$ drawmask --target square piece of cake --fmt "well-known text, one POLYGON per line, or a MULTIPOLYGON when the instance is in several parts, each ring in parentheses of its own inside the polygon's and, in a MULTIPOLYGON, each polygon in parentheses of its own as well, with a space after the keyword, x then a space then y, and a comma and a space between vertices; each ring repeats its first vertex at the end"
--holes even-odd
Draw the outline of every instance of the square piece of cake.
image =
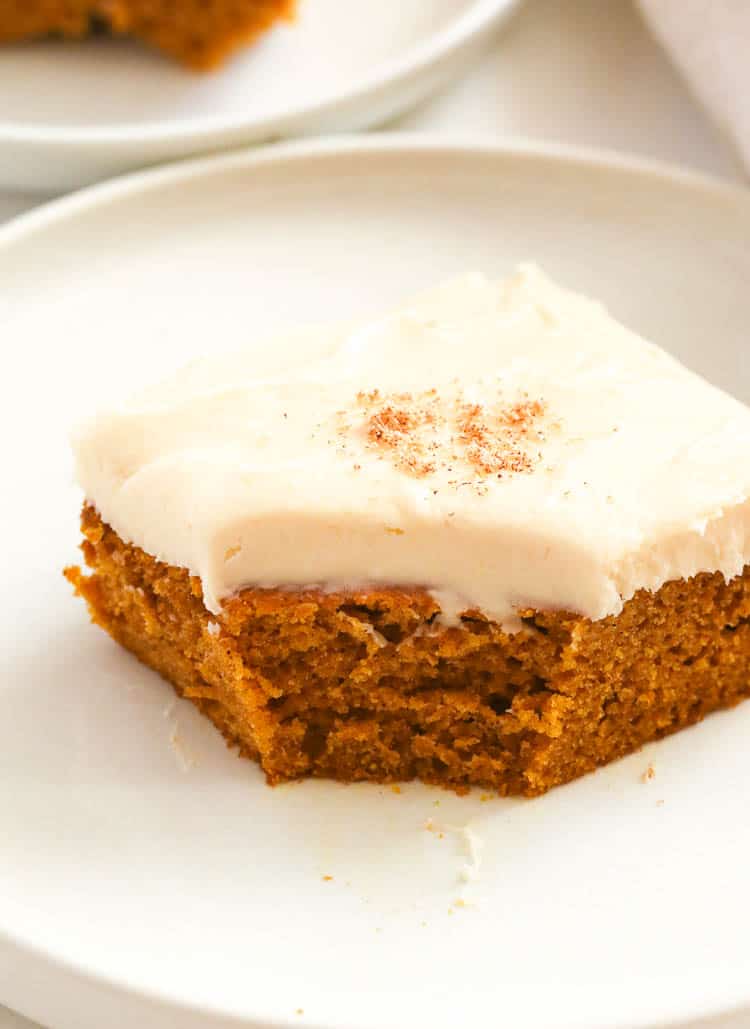
POLYGON ((99 27, 118 35, 131 35, 163 51, 189 67, 200 70, 215 67, 240 45, 249 43, 279 19, 292 18, 296 0, 155 0, 20 0, 0 0, 0 43, 53 35, 70 38, 83 37, 99 27))
POLYGON ((385 782, 415 778, 456 788, 478 785, 506 794, 538 794, 736 702, 750 693, 750 411, 611 319, 601 306, 555 285, 531 266, 498 284, 472 274, 420 297, 394 313, 359 326, 299 332, 262 347, 196 362, 178 375, 85 424, 75 437, 77 475, 85 493, 83 550, 90 576, 73 567, 66 573, 99 625, 195 703, 242 753, 259 761, 270 783, 305 776, 385 782))

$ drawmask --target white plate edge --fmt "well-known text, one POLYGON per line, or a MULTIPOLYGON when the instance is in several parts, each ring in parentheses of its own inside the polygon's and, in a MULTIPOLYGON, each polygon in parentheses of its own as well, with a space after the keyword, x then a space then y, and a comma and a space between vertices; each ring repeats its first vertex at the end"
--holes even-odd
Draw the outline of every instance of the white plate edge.
POLYGON ((383 132, 374 134, 344 134, 277 142, 261 147, 249 146, 225 152, 176 160, 159 166, 125 173, 97 184, 85 186, 14 217, 0 227, 0 249, 11 245, 21 238, 78 214, 134 194, 168 185, 176 186, 217 170, 260 167, 278 162, 294 163, 299 160, 370 153, 374 155, 427 153, 498 158, 541 159, 630 173, 716 194, 727 201, 745 205, 750 203, 750 192, 744 187, 709 174, 657 160, 610 149, 541 141, 518 135, 494 143, 477 134, 450 133, 433 136, 412 132, 383 132))

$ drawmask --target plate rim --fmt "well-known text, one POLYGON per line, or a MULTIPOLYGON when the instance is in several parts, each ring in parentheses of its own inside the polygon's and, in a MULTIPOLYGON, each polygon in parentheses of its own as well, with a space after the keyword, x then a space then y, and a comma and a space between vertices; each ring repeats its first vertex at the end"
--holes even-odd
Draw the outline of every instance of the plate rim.
POLYGON ((486 37, 519 7, 523 0, 472 0, 471 5, 441 29, 422 39, 400 56, 387 62, 373 73, 355 82, 345 91, 265 117, 255 118, 239 114, 218 118, 207 115, 158 121, 145 125, 134 122, 105 126, 56 125, 42 122, 32 124, 0 118, 0 147, 11 145, 62 145, 78 147, 124 147, 150 144, 202 146, 239 132, 258 138, 286 131, 285 126, 291 123, 298 124, 331 116, 340 107, 364 103, 368 97, 388 89, 398 89, 431 71, 436 72, 466 49, 486 37))
MULTIPOLYGON (((0 925, 0 955, 10 947, 19 965, 31 961, 37 976, 49 975, 68 984, 74 980, 90 994, 94 1003, 104 990, 107 995, 105 1003, 120 1006, 127 1002, 136 1004, 135 1012, 142 1016, 149 1015, 157 1019, 178 1015, 185 1020, 184 1029, 287 1029, 292 1029, 297 1024, 291 1015, 263 1012, 248 1015, 220 1008, 212 1004, 189 1005, 182 999, 148 987, 135 987, 124 978, 96 974, 64 957, 60 957, 27 940, 19 939, 0 925)), ((745 982, 734 980, 731 994, 717 1007, 707 995, 700 1004, 674 1006, 665 1017, 664 1012, 634 1022, 613 1013, 611 1018, 597 1021, 598 1029, 682 1029, 703 1021, 750 1015, 750 996, 745 982)), ((306 1016, 303 1029, 350 1029, 339 1023, 328 1023, 306 1016)), ((12 1011, 34 1020, 34 1013, 16 1006, 12 1011)), ((0 1014, 4 1001, 0 997, 0 1014)), ((607 983, 599 984, 606 991, 607 983)))
MULTIPOLYGON (((233 152, 176 162, 157 168, 128 174, 43 204, 0 227, 0 257, 38 233, 117 201, 156 189, 173 187, 228 170, 272 165, 278 162, 302 166, 312 158, 347 158, 365 153, 376 155, 426 155, 477 158, 541 160, 593 169, 628 173, 691 189, 749 208, 750 194, 744 186, 664 162, 604 149, 533 141, 519 137, 496 143, 473 135, 450 134, 432 137, 408 133, 386 133, 373 136, 343 136, 285 142, 262 148, 247 147, 233 152)), ((130 984, 126 975, 120 978, 95 973, 0 924, 0 950, 12 951, 19 962, 28 964, 41 976, 63 977, 79 982, 87 991, 106 991, 111 1004, 126 997, 164 1014, 182 1012, 186 1017, 216 1019, 217 1024, 287 1029, 292 1020, 261 1012, 241 1016, 211 1005, 193 1006, 169 994, 130 984)), ((688 1009, 676 1003, 668 1016, 652 1024, 677 1026, 682 1019, 715 1016, 746 1010, 750 997, 746 982, 737 982, 717 1010, 708 995, 688 1009)), ((313 1029, 325 1029, 322 1023, 305 1021, 313 1029)), ((625 1026, 614 1015, 608 1026, 625 1026)))
POLYGON ((496 158, 538 159, 628 173, 714 194, 728 202, 750 205, 750 191, 745 186, 702 171, 610 148, 543 141, 519 135, 493 141, 478 133, 425 134, 415 131, 390 131, 373 134, 347 133, 274 142, 261 146, 248 145, 224 152, 169 161, 158 166, 124 173, 46 201, 0 225, 0 252, 27 233, 31 234, 77 214, 137 193, 161 186, 174 186, 227 169, 260 167, 278 162, 294 162, 325 157, 348 157, 365 153, 380 155, 401 153, 402 157, 425 153, 496 158))

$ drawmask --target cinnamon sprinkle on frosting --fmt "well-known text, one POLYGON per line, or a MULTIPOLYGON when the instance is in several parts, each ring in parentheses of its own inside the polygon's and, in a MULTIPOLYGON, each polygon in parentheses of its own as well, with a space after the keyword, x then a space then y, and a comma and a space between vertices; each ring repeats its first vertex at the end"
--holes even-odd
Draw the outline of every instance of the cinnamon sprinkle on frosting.
POLYGON ((352 430, 378 458, 390 460, 400 470, 416 478, 425 478, 440 469, 457 474, 448 484, 456 487, 474 487, 480 492, 486 492, 486 480, 530 472, 541 457, 540 452, 529 450, 528 443, 544 441, 541 423, 546 413, 545 401, 526 397, 505 402, 498 388, 498 403, 490 405, 467 400, 461 387, 452 385, 444 394, 435 388, 416 393, 383 393, 377 389, 356 394, 356 404, 365 419, 359 426, 342 421, 347 412, 341 412, 340 435, 348 436, 352 430))

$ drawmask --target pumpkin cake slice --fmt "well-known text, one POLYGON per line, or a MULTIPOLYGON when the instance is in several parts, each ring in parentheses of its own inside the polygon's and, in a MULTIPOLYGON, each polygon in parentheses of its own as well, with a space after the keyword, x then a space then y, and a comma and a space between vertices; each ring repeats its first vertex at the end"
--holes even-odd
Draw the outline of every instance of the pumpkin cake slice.
POLYGON ((0 42, 11 42, 51 35, 78 39, 101 27, 114 34, 134 36, 196 70, 216 67, 235 49, 251 42, 280 19, 291 19, 296 0, 140 0, 0 0, 0 42))
POLYGON ((243 352, 206 359, 80 427, 74 442, 78 479, 84 491, 83 552, 90 575, 71 567, 66 573, 99 625, 197 705, 242 753, 260 763, 270 783, 306 776, 385 782, 415 778, 460 789, 476 784, 506 794, 539 794, 750 695, 750 411, 614 321, 601 306, 556 286, 531 266, 498 284, 476 274, 441 286, 391 314, 358 326, 303 332, 243 352))

